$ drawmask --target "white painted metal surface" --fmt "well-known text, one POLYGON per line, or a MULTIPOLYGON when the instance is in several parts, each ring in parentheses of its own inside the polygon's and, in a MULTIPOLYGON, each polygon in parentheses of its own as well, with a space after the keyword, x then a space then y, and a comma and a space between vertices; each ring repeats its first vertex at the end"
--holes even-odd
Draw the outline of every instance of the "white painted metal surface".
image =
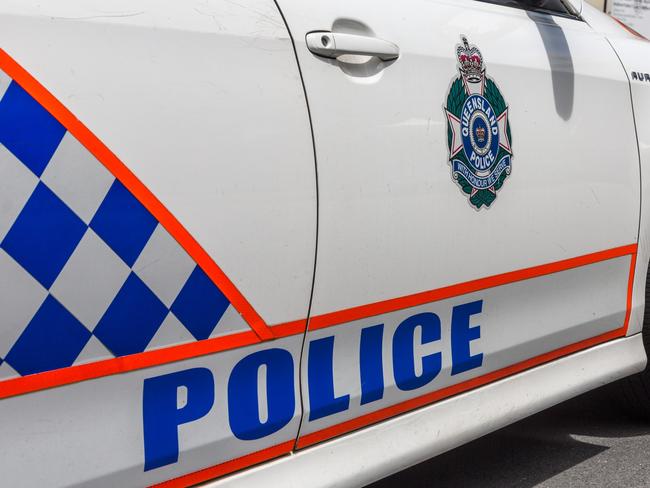
MULTIPOLYGON (((586 22, 595 30, 605 35, 615 50, 623 66, 630 81, 631 95, 634 109, 636 132, 638 143, 642 187, 640 192, 645 196, 650 189, 647 177, 650 173, 650 120, 648 116, 650 104, 650 83, 643 80, 632 80, 632 72, 650 73, 650 58, 648 54, 650 50, 650 43, 635 36, 608 15, 604 15, 597 9, 587 4, 583 10, 583 16, 586 22)), ((632 307, 628 334, 634 334, 641 331, 643 325, 645 301, 645 286, 650 256, 650 200, 644 197, 641 200, 641 210, 639 234, 639 245, 634 280, 632 307)))
POLYGON ((253 0, 241 5, 223 0, 181 2, 145 0, 110 2, 99 0, 81 3, 69 0, 46 4, 35 1, 4 1, 0 13, 1 47, 46 87, 104 142, 177 218, 212 257, 269 324, 281 323, 306 317, 313 270, 315 238, 315 170, 307 109, 290 39, 279 12, 272 0, 253 0))
POLYGON ((313 316, 632 243, 636 241, 638 221, 638 161, 627 79, 616 56, 606 40, 580 21, 542 16, 531 19, 525 11, 469 0, 410 2, 406 5, 335 1, 310 4, 292 0, 279 1, 295 38, 312 114, 319 165, 319 248, 312 312, 313 316), (456 47, 462 33, 482 50, 488 75, 495 79, 509 106, 514 152, 512 175, 489 210, 473 211, 451 179, 446 142, 444 106, 450 82, 457 73, 456 47), (315 29, 361 33, 392 41, 400 47, 400 59, 391 63, 337 63, 314 56, 304 45, 305 34, 315 29), (551 70, 549 57, 561 73, 572 63, 574 78, 564 80, 551 70), (603 134, 618 144, 596 143, 603 134))
POLYGON ((629 333, 633 334, 641 330, 643 325, 645 298, 645 285, 648 268, 647 264, 650 260, 650 198, 645 197, 650 193, 650 57, 650 43, 628 35, 623 30, 623 35, 610 38, 610 41, 618 54, 630 78, 631 92, 634 108, 640 160, 642 179, 642 200, 639 236, 639 246, 635 276, 632 319, 630 325, 629 333), (634 79, 633 73, 643 73, 643 79, 634 79), (649 79, 645 79, 646 72, 649 79))

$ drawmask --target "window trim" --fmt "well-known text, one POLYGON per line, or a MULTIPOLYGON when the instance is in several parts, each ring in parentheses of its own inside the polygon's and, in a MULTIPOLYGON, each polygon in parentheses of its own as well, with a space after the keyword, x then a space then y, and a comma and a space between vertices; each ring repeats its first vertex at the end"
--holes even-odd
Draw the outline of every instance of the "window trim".
MULTIPOLYGON (((571 4, 565 0, 559 0, 566 9, 565 13, 553 10, 533 7, 531 6, 521 4, 517 5, 507 5, 497 0, 474 0, 484 3, 500 6, 506 8, 510 8, 532 12, 547 15, 570 19, 584 22, 584 20, 571 4)), ((515 2, 519 0, 511 0, 515 2)))

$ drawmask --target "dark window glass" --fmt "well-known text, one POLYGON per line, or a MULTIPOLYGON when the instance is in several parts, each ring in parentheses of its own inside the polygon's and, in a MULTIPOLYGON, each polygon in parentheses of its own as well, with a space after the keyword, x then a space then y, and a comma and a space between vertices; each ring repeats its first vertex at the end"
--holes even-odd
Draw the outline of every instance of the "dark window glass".
POLYGON ((510 7, 525 9, 552 14, 556 14, 573 17, 578 16, 569 3, 564 0, 478 0, 484 2, 502 5, 510 7))

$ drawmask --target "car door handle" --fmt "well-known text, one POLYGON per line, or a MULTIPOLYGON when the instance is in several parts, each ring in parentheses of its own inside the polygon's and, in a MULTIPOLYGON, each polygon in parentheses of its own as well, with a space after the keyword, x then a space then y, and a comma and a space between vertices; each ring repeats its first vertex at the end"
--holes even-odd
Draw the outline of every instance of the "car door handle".
POLYGON ((343 33, 334 33, 326 31, 318 31, 306 34, 306 42, 308 49, 313 53, 325 57, 335 59, 342 55, 350 54, 370 56, 374 56, 384 61, 390 61, 398 58, 399 54, 399 47, 395 44, 389 41, 367 36, 343 33))

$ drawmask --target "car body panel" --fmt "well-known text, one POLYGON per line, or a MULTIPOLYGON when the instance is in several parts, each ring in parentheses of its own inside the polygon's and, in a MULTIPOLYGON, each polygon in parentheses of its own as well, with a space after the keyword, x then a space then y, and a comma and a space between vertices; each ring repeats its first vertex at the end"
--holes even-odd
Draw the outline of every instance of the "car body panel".
POLYGON ((437 391, 608 332, 626 334, 631 259, 621 261, 618 278, 593 280, 588 274, 565 282, 561 272, 543 279, 533 275, 506 291, 490 290, 464 298, 463 284, 484 281, 490 277, 634 245, 637 241, 640 197, 638 155, 627 76, 607 39, 584 22, 476 1, 426 1, 370 8, 365 2, 331 2, 308 7, 303 1, 279 0, 294 38, 311 110, 319 172, 319 241, 312 310, 303 360, 303 394, 305 409, 299 447, 344 431, 360 425, 353 421, 427 392, 437 391), (450 172, 445 107, 450 83, 456 75, 462 35, 481 52, 486 75, 495 81, 505 100, 512 133, 512 172, 488 208, 468 205, 450 172), (307 32, 320 30, 377 37, 399 45, 400 58, 386 62, 338 62, 312 54, 303 42, 307 32), (453 305, 485 299, 471 321, 467 359, 474 372, 454 375, 447 340, 454 335, 452 308, 434 300, 443 288, 458 299, 453 305), (533 296, 544 310, 562 310, 576 290, 593 286, 610 297, 615 286, 620 300, 610 308, 591 315, 568 325, 552 314, 518 315, 533 296), (360 338, 370 325, 384 326, 382 357, 385 365, 382 391, 370 399, 363 399, 364 379, 355 375, 360 338), (402 328, 417 311, 433 313, 438 323, 418 323, 413 338, 418 349, 412 375, 422 381, 417 388, 400 384, 398 371, 391 375, 390 360, 414 355, 409 351, 396 352, 394 327, 402 328), (333 375, 318 386, 309 376, 315 350, 323 346, 324 326, 336 331, 333 375), (554 293, 514 291, 545 282, 554 293), (596 134, 606 134, 615 144, 598 144, 596 134), (563 338, 552 339, 555 326, 567 333, 563 338), (427 361, 431 368, 429 380, 421 368, 427 361), (497 310, 510 312, 493 322, 497 310), (594 96, 607 91, 606 100, 594 96), (410 301, 423 307, 409 309, 410 301))
POLYGON ((634 243, 638 232, 638 213, 621 216, 621 209, 638 207, 638 159, 626 76, 606 39, 592 32, 585 23, 561 18, 539 17, 539 25, 524 11, 472 0, 420 2, 408 6, 399 25, 388 22, 394 12, 367 8, 365 2, 332 2, 307 8, 303 2, 279 1, 295 39, 312 115, 319 166, 319 249, 312 317, 484 277, 634 243), (489 209, 471 213, 469 207, 454 204, 462 198, 451 180, 446 142, 444 106, 450 83, 457 73, 455 51, 462 32, 482 50, 488 75, 495 79, 509 106, 514 151, 512 177, 489 209), (308 52, 303 39, 306 31, 334 29, 366 31, 400 45, 400 59, 374 68, 373 74, 354 71, 308 52), (539 29, 548 29, 554 34, 564 32, 570 44, 576 82, 573 116, 566 121, 558 114, 548 56, 568 56, 559 49, 547 55, 539 29), (606 111, 616 114, 616 122, 603 120, 592 96, 604 89, 613 94, 606 111), (593 137, 606 128, 620 143, 621 151, 592 144, 593 137), (471 253, 463 252, 461 267, 456 261, 475 236, 490 235, 490 240, 471 253), (346 18, 365 20, 367 27, 345 22, 346 18), (602 220, 618 227, 602 233, 602 220), (546 139, 558 145, 540 150, 546 139), (624 168, 612 163, 624 159, 624 168))
MULTIPOLYGON (((630 81, 630 93, 634 110, 636 131, 638 143, 642 188, 642 195, 646 195, 650 189, 648 179, 650 170, 650 42, 641 39, 622 27, 620 23, 587 4, 583 12, 584 19, 595 29, 605 34, 618 56, 630 81)), ((650 200, 644 196, 641 200, 638 258, 636 267, 631 319, 628 333, 633 334, 641 331, 643 326, 645 301, 645 285, 648 268, 647 264, 650 260, 650 200)))
POLYGON ((46 5, 35 2, 10 1, 2 5, 2 48, 57 98, 128 167, 222 269, 265 322, 271 325, 306 319, 313 269, 315 238, 315 169, 307 109, 289 35, 273 1, 255 0, 242 7, 225 1, 179 3, 172 1, 106 2, 98 1, 81 4, 68 0, 46 5))
POLYGON ((310 329, 302 369, 303 398, 305 411, 298 447, 304 447, 515 373, 581 349, 625 335, 627 323, 634 258, 628 254, 588 264, 440 300, 323 328, 310 329), (331 356, 320 351, 327 342, 333 347, 331 356), (420 331, 408 332, 411 324, 418 324, 420 331))
MULTIPOLYGON (((217 398, 221 403, 239 356, 253 353, 245 347, 288 335, 280 355, 292 394, 297 386, 292 365, 298 364, 311 290, 316 236, 316 177, 307 106, 290 38, 273 1, 250 2, 247 8, 222 1, 187 3, 142 1, 119 4, 63 2, 46 6, 33 2, 7 2, 0 11, 2 114, 0 163, 4 198, 1 213, 3 307, 0 361, 0 396, 3 406, 23 419, 14 421, 4 416, 2 443, 17 456, 5 467, 15 484, 72 486, 83 484, 139 486, 165 481, 271 447, 270 457, 292 450, 300 416, 300 402, 284 403, 282 425, 259 442, 239 441, 230 429, 227 409, 213 409, 210 391, 221 388, 217 398), (202 431, 204 435, 168 439, 166 453, 147 456, 146 444, 157 446, 156 430, 144 428, 165 412, 146 407, 145 383, 144 379, 182 367, 179 359, 213 360, 219 380, 204 367, 195 380, 190 373, 175 376, 172 422, 211 412, 217 428, 202 431), (39 451, 40 475, 25 476, 39 451), (20 407, 26 401, 34 410, 20 407)), ((162 408, 166 396, 154 387, 153 403, 162 408)), ((278 347, 262 347, 269 355, 278 347)))
MULTIPOLYGON (((647 132, 646 87, 633 85, 630 99, 628 65, 646 49, 619 26, 583 7, 588 23, 469 0, 423 0, 399 6, 358 1, 308 5, 292 0, 210 1, 56 2, 11 1, 0 7, 0 91, 0 187, 4 196, 0 212, 0 264, 5 314, 1 332, 0 390, 2 469, 11 484, 25 486, 189 486, 289 454, 282 459, 222 480, 224 484, 258 483, 292 485, 364 484, 594 387, 643 369, 645 360, 640 334, 649 248, 641 192, 648 143, 634 128, 647 132), (483 52, 487 69, 508 102, 514 153, 513 172, 490 209, 474 210, 453 180, 448 163, 445 104, 450 81, 458 74, 455 50, 463 34, 483 52), (33 247, 34 222, 53 222, 64 206, 90 227, 75 249, 111 248, 118 261, 112 268, 89 251, 76 270, 39 271, 29 260, 60 246, 56 238, 33 247), (307 30, 327 29, 372 35, 398 42, 402 57, 391 63, 341 63, 315 58, 303 45, 307 30), (163 305, 164 327, 135 351, 108 344, 102 325, 116 300, 105 310, 93 294, 115 275, 141 293, 111 323, 132 340, 145 328, 138 309, 155 307, 140 300, 151 291, 163 305), (46 361, 66 338, 53 333, 17 363, 15 325, 59 326, 63 316, 93 333, 82 353, 61 363, 46 361), (20 147, 5 135, 16 127, 5 107, 18 96, 57 131, 60 142, 43 137, 20 147), (189 297, 220 296, 222 318, 207 332, 184 321, 205 312, 196 299, 176 308, 175 292, 197 282, 189 297), (115 232, 138 208, 149 228, 144 249, 123 248, 111 236, 136 239, 142 227, 115 232), (131 209, 93 225, 115 184, 131 209), (29 158, 49 144, 57 147, 41 175, 29 158), (63 203, 58 214, 34 211, 33 197, 63 203), (77 275, 76 293, 56 282, 77 275), (39 310, 18 320, 14 311, 31 307, 39 310)), ((67 240, 72 224, 47 234, 67 240)))

